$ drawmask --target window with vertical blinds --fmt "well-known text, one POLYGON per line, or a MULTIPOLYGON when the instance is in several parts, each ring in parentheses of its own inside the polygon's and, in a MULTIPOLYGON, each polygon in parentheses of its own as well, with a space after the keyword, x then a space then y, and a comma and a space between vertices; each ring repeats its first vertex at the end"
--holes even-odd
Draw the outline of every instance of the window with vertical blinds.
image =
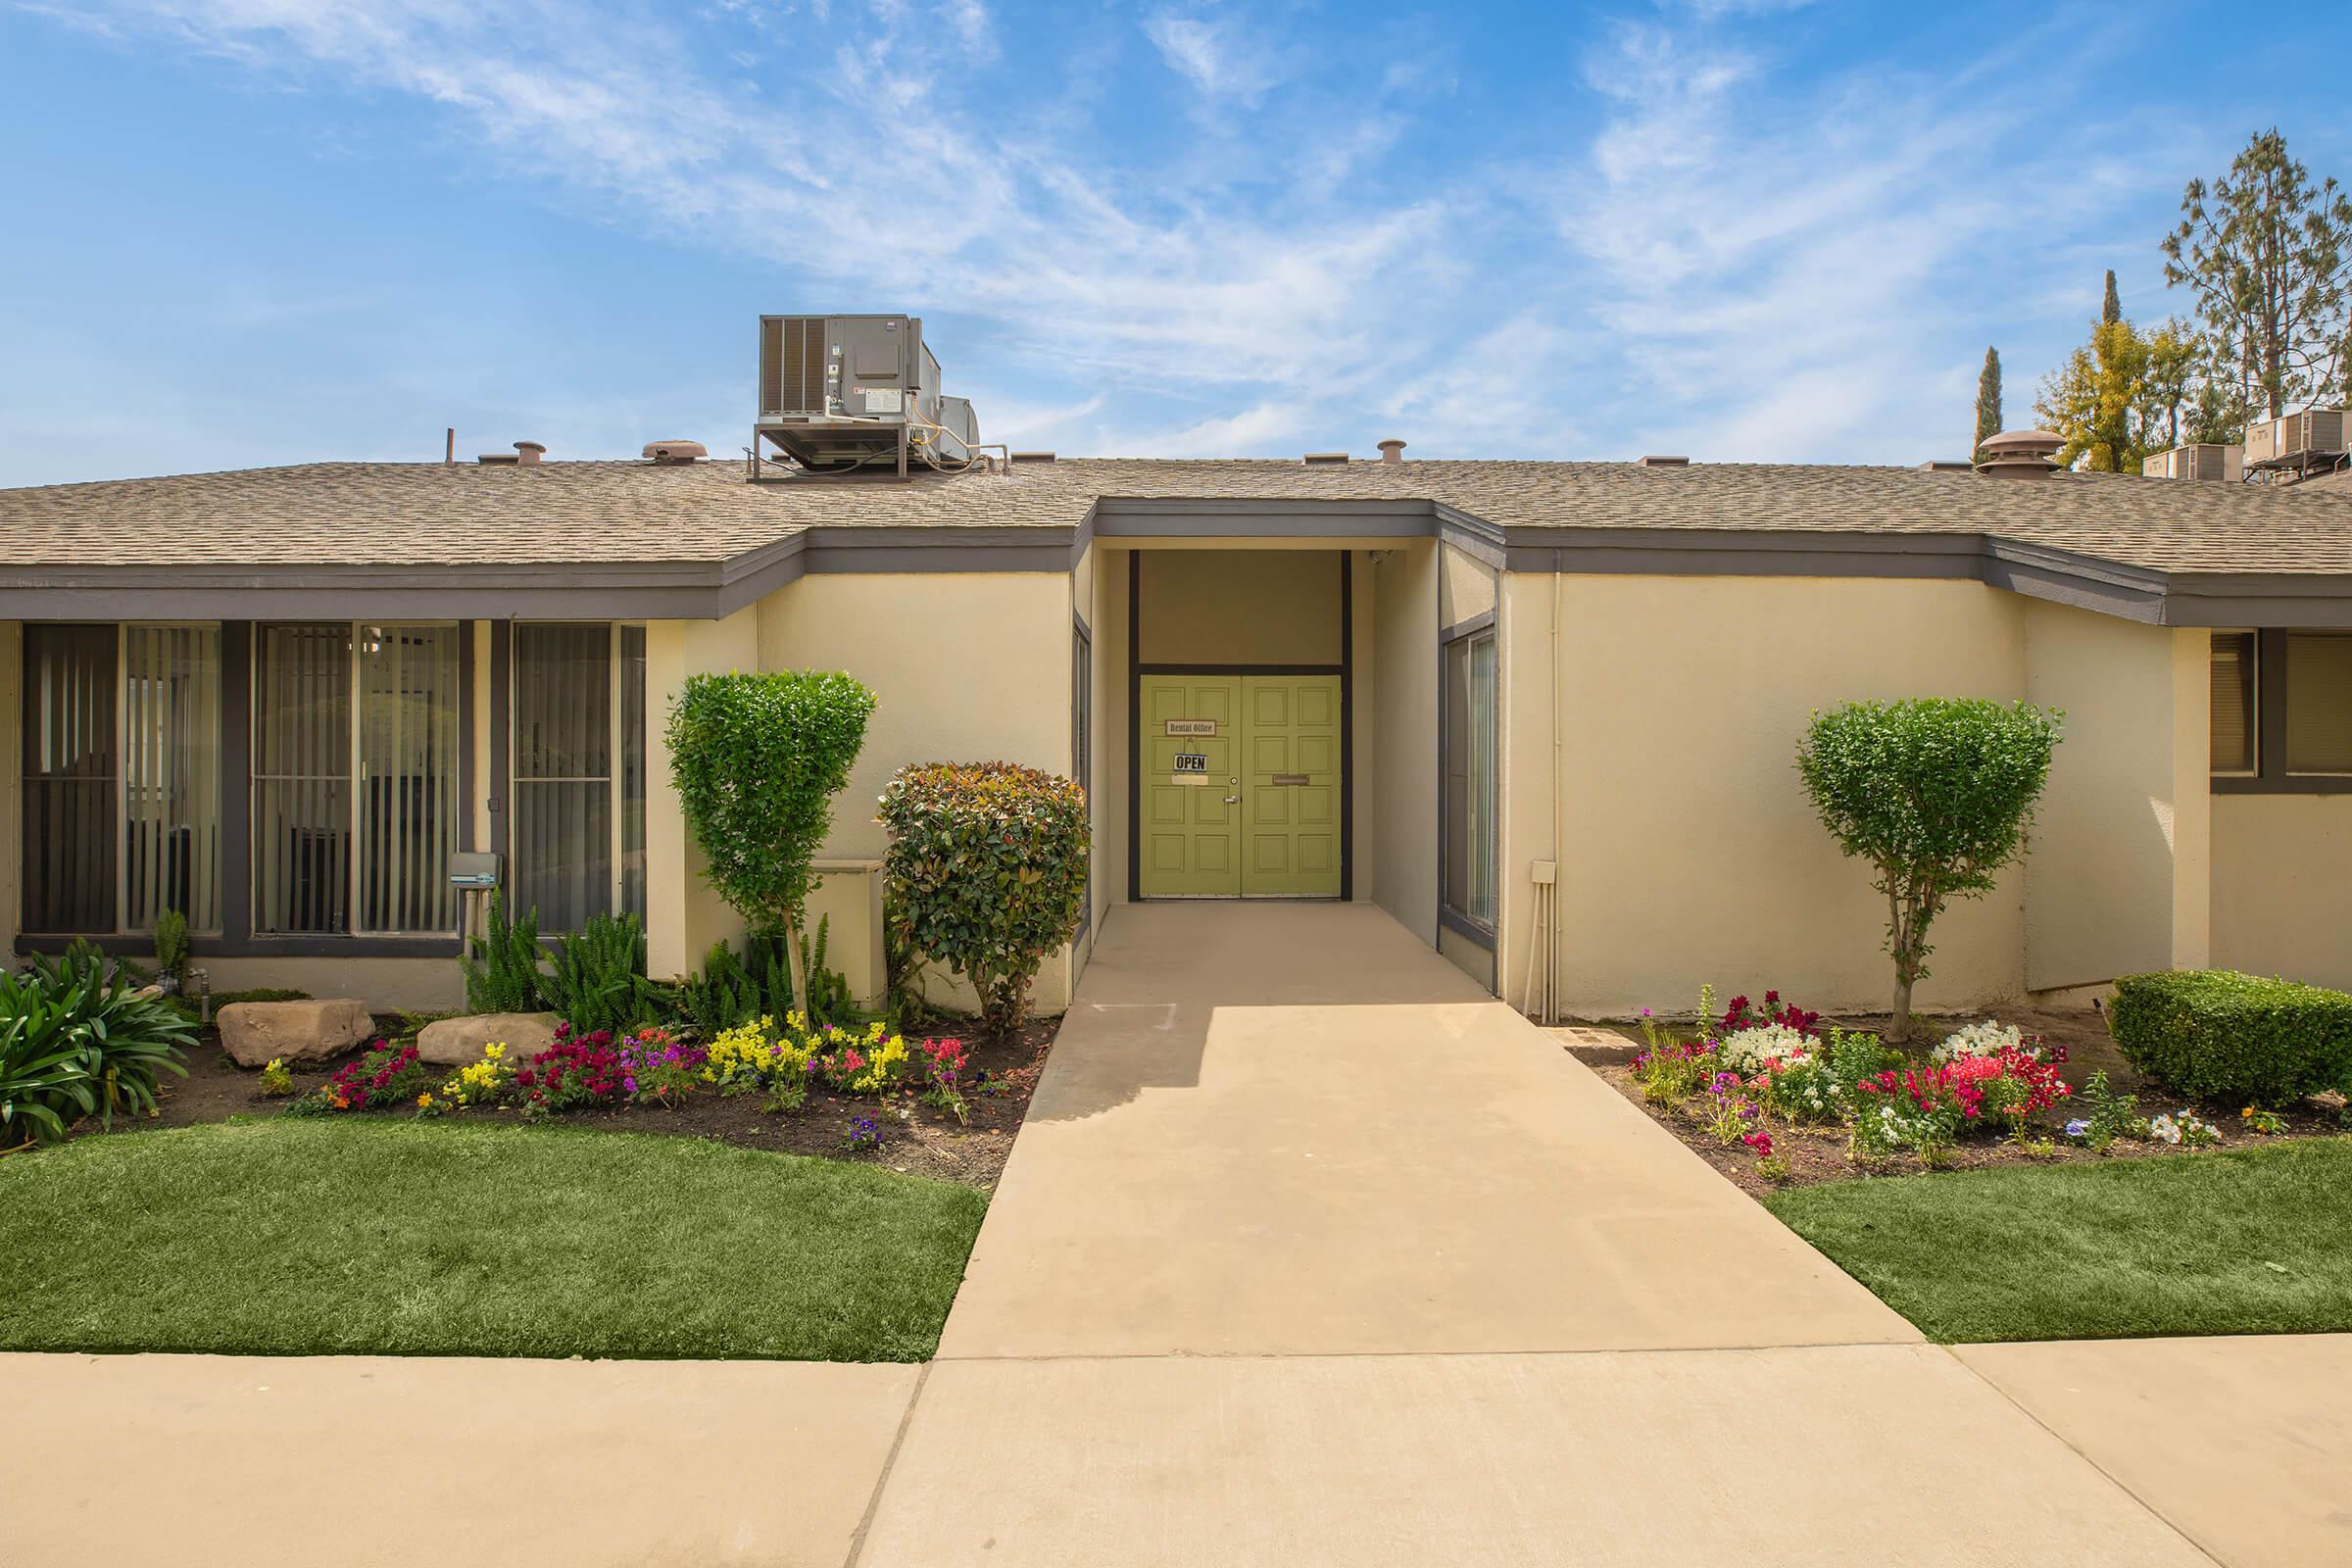
POLYGON ((518 624, 514 630, 513 847, 512 904, 517 909, 535 909, 542 932, 575 931, 594 915, 612 912, 614 888, 612 628, 605 625, 518 624))
POLYGON ((124 821, 123 930, 151 931, 164 910, 177 910, 195 932, 217 931, 220 925, 221 683, 220 637, 217 626, 134 625, 122 627, 122 801, 124 821))
POLYGON ((32 623, 24 630, 22 791, 23 871, 22 924, 28 933, 112 933, 118 927, 118 794, 120 779, 118 627, 32 623))
POLYGON ((352 628, 346 623, 263 626, 256 628, 253 769, 254 927, 258 932, 334 934, 350 930, 352 694, 352 628))
POLYGON ((459 629, 454 626, 363 626, 357 638, 360 702, 358 769, 359 895, 358 930, 384 933, 448 931, 458 924, 457 895, 448 883, 448 858, 459 847, 461 716, 459 629))
POLYGON ((2285 635, 2285 730, 2287 770, 2292 774, 2352 775, 2352 634, 2324 631, 2291 631, 2285 635))
POLYGON ((1482 927, 1494 927, 1496 902, 1496 735, 1495 640, 1490 630, 1445 644, 1442 655, 1445 719, 1442 746, 1443 895, 1446 907, 1482 927))
POLYGON ((643 918, 646 913, 646 834, 647 760, 645 739, 647 718, 647 632, 643 626, 625 625, 619 628, 619 756, 621 775, 619 798, 621 909, 643 918))
POLYGON ((461 631, 453 625, 323 624, 260 626, 255 639, 253 791, 254 929, 270 934, 445 934, 457 926, 457 901, 447 882, 449 855, 458 848, 465 805, 460 792, 462 741, 461 631))
POLYGON ((2251 632, 2215 632, 2211 639, 2210 752, 2212 772, 2225 775, 2253 773, 2258 765, 2256 727, 2256 635, 2251 632))

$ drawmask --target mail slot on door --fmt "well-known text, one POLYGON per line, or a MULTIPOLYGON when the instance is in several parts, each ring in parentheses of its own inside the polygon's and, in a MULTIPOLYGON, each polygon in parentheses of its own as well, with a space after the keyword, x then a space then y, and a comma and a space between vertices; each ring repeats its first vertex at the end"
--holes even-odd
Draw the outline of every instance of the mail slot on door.
POLYGON ((1277 773, 1272 776, 1272 783, 1277 786, 1304 786, 1310 783, 1309 775, 1302 773, 1277 773))

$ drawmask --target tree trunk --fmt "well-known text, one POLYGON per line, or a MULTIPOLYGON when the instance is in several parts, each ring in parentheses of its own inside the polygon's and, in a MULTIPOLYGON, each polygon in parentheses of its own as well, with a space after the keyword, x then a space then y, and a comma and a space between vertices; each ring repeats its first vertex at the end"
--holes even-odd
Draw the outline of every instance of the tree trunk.
POLYGON ((1886 1040, 1886 1044, 1900 1046, 1908 1043, 1910 1037, 1911 1004, 1914 981, 1898 967, 1892 1006, 1892 1017, 1886 1040))
POLYGON ((813 1031, 817 1022, 811 1010, 808 976, 803 956, 801 923, 797 917, 786 922, 786 934, 788 970, 794 990, 794 1004, 813 1031))

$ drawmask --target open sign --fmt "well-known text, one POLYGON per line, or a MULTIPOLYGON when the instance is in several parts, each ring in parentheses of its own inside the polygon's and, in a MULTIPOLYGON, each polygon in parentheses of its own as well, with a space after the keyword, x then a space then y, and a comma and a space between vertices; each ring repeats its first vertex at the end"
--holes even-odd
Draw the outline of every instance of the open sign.
POLYGON ((1180 753, 1174 755, 1172 769, 1175 773, 1188 773, 1204 774, 1206 770, 1206 755, 1199 753, 1180 753))

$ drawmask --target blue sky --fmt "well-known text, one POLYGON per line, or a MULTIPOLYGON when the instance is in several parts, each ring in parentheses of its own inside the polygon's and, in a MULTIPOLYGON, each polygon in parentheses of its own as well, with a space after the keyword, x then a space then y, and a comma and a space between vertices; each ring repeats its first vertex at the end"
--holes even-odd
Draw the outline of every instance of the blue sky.
POLYGON ((633 455, 646 439, 685 435, 731 453, 747 440, 759 312, 897 309, 923 316, 953 390, 976 400, 985 436, 1075 454, 1280 456, 1404 437, 1412 455, 1914 463, 1963 453, 1983 348, 2001 346, 2012 425, 2029 418, 2034 383, 2084 331, 2109 266, 2135 319, 2168 315, 2157 249, 2189 175, 2219 172, 2253 130, 2277 123, 2313 172, 2352 179, 2352 7, 2190 5, 1649 4, 1010 4, 1010 0, 577 5, 541 0, 138 0, 0 5, 0 118, 14 187, 0 256, 0 483, 18 484, 336 458, 437 459, 447 424, 466 455, 535 437, 559 457, 633 455), (2259 36, 2296 35, 2295 68, 2259 36))

